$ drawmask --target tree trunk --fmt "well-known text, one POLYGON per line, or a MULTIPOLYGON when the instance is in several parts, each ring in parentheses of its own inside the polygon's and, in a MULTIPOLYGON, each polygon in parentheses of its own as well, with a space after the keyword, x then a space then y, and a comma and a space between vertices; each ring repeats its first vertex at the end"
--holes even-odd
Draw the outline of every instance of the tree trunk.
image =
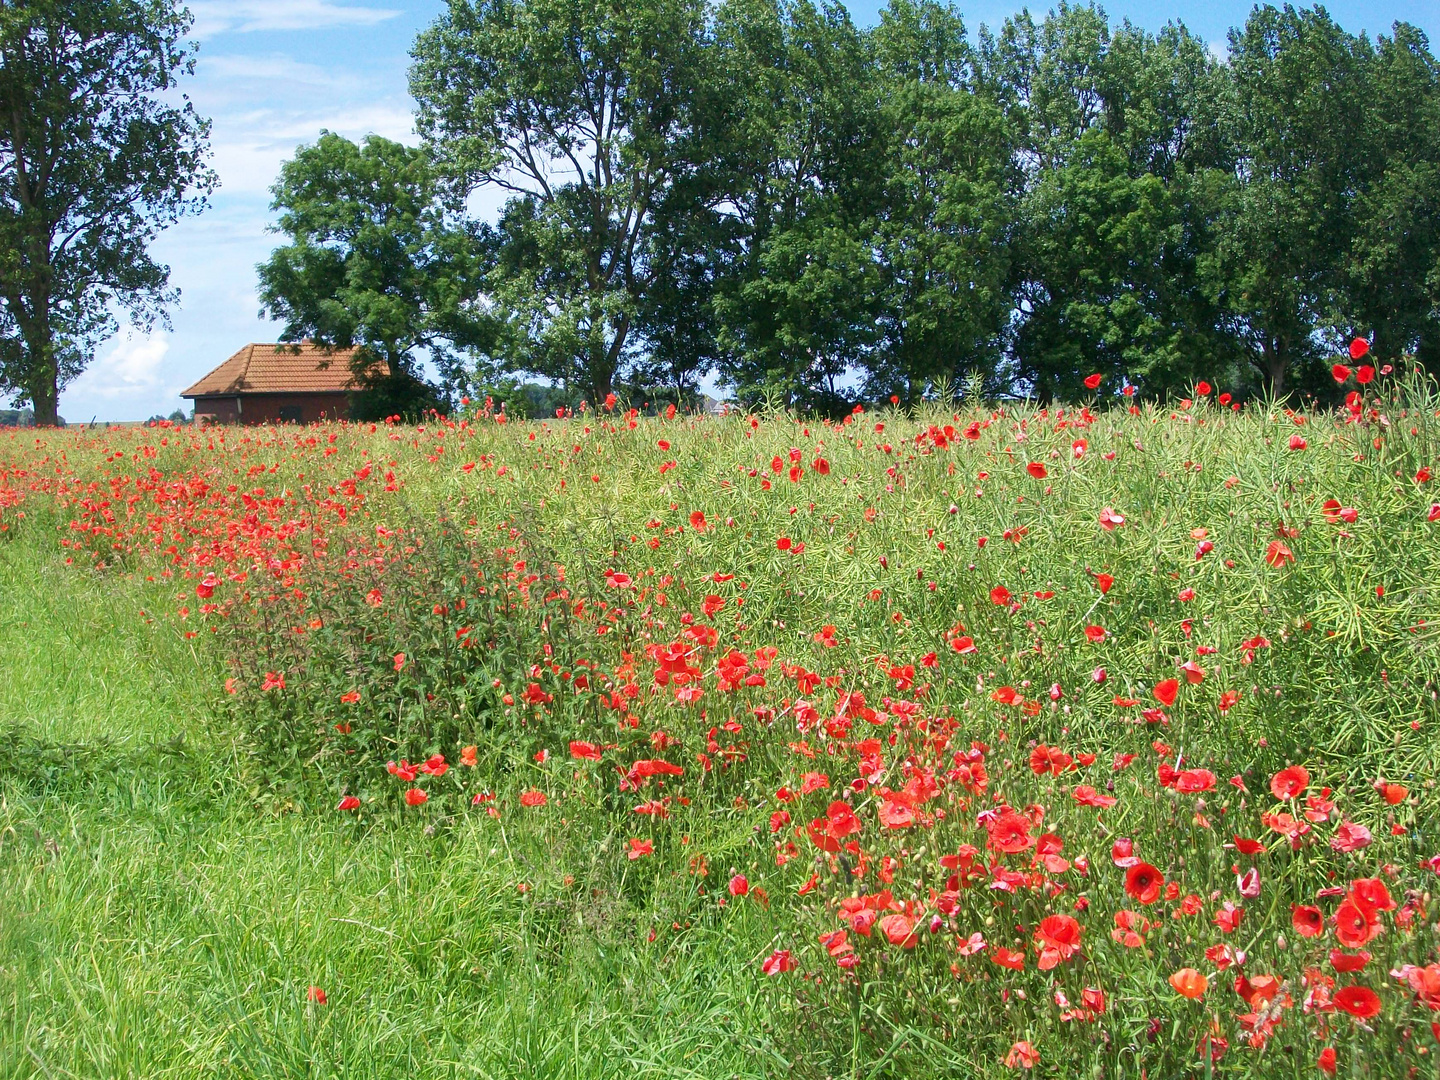
POLYGON ((1277 342, 1267 337, 1262 344, 1264 363, 1264 371, 1272 392, 1277 398, 1285 392, 1285 384, 1288 367, 1288 357, 1283 347, 1277 342))
POLYGON ((58 394, 52 377, 49 381, 48 387, 42 388, 38 386, 30 389, 29 394, 32 404, 35 425, 39 427, 53 427, 58 425, 58 394))
POLYGON ((48 303, 43 314, 23 335, 28 355, 26 369, 28 376, 26 391, 31 400, 35 425, 41 427, 53 427, 58 425, 58 391, 57 368, 53 353, 53 341, 48 322, 48 303))

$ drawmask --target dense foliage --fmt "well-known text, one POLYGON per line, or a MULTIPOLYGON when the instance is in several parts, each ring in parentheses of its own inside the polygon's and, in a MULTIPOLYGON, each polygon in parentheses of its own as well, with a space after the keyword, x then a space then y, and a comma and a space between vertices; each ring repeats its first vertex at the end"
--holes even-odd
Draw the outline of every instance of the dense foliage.
MULTIPOLYGON (((411 77, 426 152, 355 155, 368 168, 431 169, 418 189, 453 201, 490 187, 506 197, 497 222, 451 224, 479 264, 467 288, 446 296, 483 330, 469 345, 471 386, 530 372, 562 387, 564 399, 600 403, 613 391, 637 403, 691 399, 707 373, 747 401, 792 405, 840 416, 855 400, 911 403, 965 384, 1042 401, 1074 397, 1090 372, 1125 377, 1146 397, 1180 394, 1198 376, 1247 396, 1296 389, 1336 402, 1326 371, 1331 356, 1356 332, 1389 362, 1414 354, 1432 369, 1440 362, 1440 72, 1423 33, 1400 22, 1376 40, 1341 29, 1322 8, 1258 7, 1231 33, 1224 60, 1177 22, 1154 34, 1064 2, 1040 20, 1025 12, 980 32, 973 44, 956 9, 934 0, 892 0, 876 26, 858 30, 840 5, 809 0, 646 0, 617 6, 574 0, 457 0, 415 43, 411 77)), ((309 241, 290 224, 305 200, 297 196, 290 173, 321 150, 339 155, 335 138, 303 152, 275 190, 283 225, 301 247, 280 249, 266 272, 274 296, 312 293, 364 313, 322 274, 281 283, 281 273, 309 241)), ((292 324, 292 334, 349 339, 348 331, 315 317, 292 324)))
POLYGON ((187 98, 168 96, 193 69, 189 12, 171 0, 30 0, 0 5, 0 390, 14 393, 17 404, 31 404, 38 425, 56 424, 59 391, 91 362, 97 345, 116 331, 118 312, 124 312, 132 326, 148 330, 179 296, 168 284, 169 272, 147 252, 156 236, 183 216, 201 210, 217 178, 207 165, 209 122, 198 116, 187 98))

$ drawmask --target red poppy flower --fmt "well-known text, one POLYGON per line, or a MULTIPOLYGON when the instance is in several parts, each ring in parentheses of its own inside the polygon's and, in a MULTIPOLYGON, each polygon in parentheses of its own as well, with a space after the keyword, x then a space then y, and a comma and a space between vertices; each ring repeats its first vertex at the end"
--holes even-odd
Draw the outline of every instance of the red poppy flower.
POLYGON ((347 795, 341 799, 337 806, 337 810, 344 811, 351 811, 359 809, 361 805, 359 798, 353 795, 347 795))
POLYGON ((1035 940, 1039 954, 1038 966, 1041 971, 1050 970, 1063 961, 1070 959, 1080 948, 1082 929, 1078 921, 1069 915, 1058 914, 1048 916, 1040 922, 1035 934, 1035 940))
POLYGON ((1173 989, 1182 996, 1196 1001, 1208 991, 1208 981, 1207 977, 1194 968, 1185 967, 1178 970, 1171 975, 1168 980, 1173 989))
POLYGON ((1179 684, 1177 679, 1171 678, 1157 683, 1153 689, 1154 697, 1167 707, 1172 706, 1177 698, 1179 684))
POLYGON ((1151 929, 1151 922, 1138 912, 1122 909, 1113 916, 1114 927, 1111 932, 1112 940, 1129 948, 1139 948, 1145 944, 1142 935, 1151 929))
POLYGON ((1161 890, 1165 883, 1163 874, 1154 866, 1145 862, 1138 862, 1127 870, 1125 888, 1128 895, 1143 905, 1150 905, 1159 899, 1161 890))
POLYGON ((1395 902, 1383 881, 1378 878, 1365 878, 1352 881, 1349 895, 1362 907, 1378 911, 1390 911, 1395 909, 1395 902))
POLYGON ((1351 821, 1342 821, 1329 843, 1332 850, 1345 853, 1356 851, 1369 846, 1373 841, 1372 834, 1366 826, 1351 821))
POLYGON ((902 913, 890 913, 879 920, 880 929, 890 944, 907 949, 913 949, 918 942, 918 938, 915 932, 915 921, 902 913))
POLYGON ((1349 379, 1352 373, 1350 368, 1344 365, 1338 363, 1332 366, 1332 375, 1336 382, 1342 384, 1349 379))
POLYGON ((1216 913, 1213 920, 1214 924, 1224 933, 1233 933, 1238 929, 1243 917, 1244 909, 1227 901, 1222 906, 1216 913))
POLYGON ((627 858, 633 861, 653 854, 653 843, 650 839, 630 838, 628 842, 627 858))
POLYGON ((1118 868, 1129 868, 1139 865, 1139 860, 1133 855, 1134 845, 1130 838, 1119 838, 1112 845, 1112 861, 1118 868))
POLYGON ((1174 790, 1183 794, 1195 794, 1212 790, 1216 787, 1217 779, 1214 773, 1205 769, 1189 769, 1176 772, 1173 783, 1174 790))
POLYGON ((1375 991, 1367 987, 1356 985, 1352 985, 1343 988, 1334 995, 1333 1002, 1335 1006, 1360 1019, 1370 1019, 1378 1015, 1381 1009, 1381 1001, 1375 991))
POLYGON ((1271 541, 1266 550, 1265 559, 1266 563, 1275 568, 1279 568, 1290 562, 1294 562, 1294 554, 1285 543, 1277 539, 1271 541))
POLYGON ((1368 910, 1352 897, 1348 897, 1340 905, 1333 916, 1336 937, 1346 948, 1357 949, 1373 940, 1384 929, 1379 922, 1378 915, 1373 909, 1368 910))
POLYGON ((1026 850, 1033 845, 1034 839, 1029 835, 1030 823, 1028 819, 1012 810, 1007 810, 990 819, 987 823, 988 838, 987 845, 991 850, 1013 854, 1026 850))
POLYGON ((578 760, 590 760, 599 761, 602 755, 601 748, 592 743, 581 741, 570 741, 569 746, 569 751, 572 757, 578 760))
POLYGON ((1357 361, 1363 358, 1368 354, 1370 347, 1368 340, 1362 337, 1356 336, 1351 342, 1349 348, 1349 354, 1352 360, 1357 361))
POLYGON ((902 802, 887 798, 882 801, 878 815, 881 824, 887 828, 893 829, 906 828, 914 824, 915 818, 913 810, 902 802))
POLYGON ((1016 971, 1024 970, 1025 964, 1025 956, 1023 952, 1014 951, 1004 947, 996 947, 991 951, 990 958, 995 964, 1016 971))
POLYGON ((795 969, 796 963, 789 950, 775 950, 767 959, 762 962, 762 972, 769 976, 775 976, 795 969))
POLYGON ((1324 933, 1324 920, 1323 915, 1319 908, 1309 905, 1292 905, 1292 927, 1302 937, 1318 937, 1324 933))
POLYGON ((428 795, 424 790, 417 788, 411 788, 406 791, 404 797, 406 804, 412 807, 421 805, 428 800, 428 795))
POLYGON ((312 985, 308 988, 307 995, 307 1001, 320 1005, 324 1005, 328 1004, 328 999, 326 991, 322 987, 312 985))
POLYGON ((1034 479, 1045 479, 1049 475, 1045 465, 1039 462, 1030 462, 1027 466, 1027 471, 1034 479))
POLYGON ((1100 386, 1103 376, 1099 373, 1095 373, 1088 376, 1083 380, 1085 387, 1089 390, 1094 391, 1100 386))
POLYGON ((1102 794, 1093 787, 1086 785, 1079 785, 1074 789, 1073 798, 1080 805, 1101 808, 1106 808, 1116 805, 1118 800, 1112 796, 1102 794))
POLYGON ((1034 1068, 1040 1061, 1039 1052, 1027 1041, 1022 1040, 1014 1043, 1007 1054, 1005 1063, 1008 1068, 1022 1068, 1028 1070, 1034 1068))
POLYGON ((1104 628, 1097 625, 1090 625, 1085 628, 1085 634, 1088 640, 1093 643, 1099 643, 1105 640, 1107 633, 1104 628))
POLYGON ((1397 805, 1405 800, 1408 795, 1408 789, 1403 785, 1391 783, 1383 783, 1379 785, 1379 790, 1385 802, 1392 806, 1397 805))
POLYGON ((1369 365, 1360 365, 1356 370, 1355 374, 1357 383, 1361 385, 1368 385, 1374 380, 1376 373, 1375 368, 1369 365))
POLYGON ((1291 765, 1274 774, 1270 781, 1270 790, 1277 800, 1288 801, 1299 797, 1307 788, 1310 778, 1307 770, 1302 765, 1291 765))
POLYGON ((524 791, 519 797, 519 801, 522 806, 529 807, 535 807, 547 805, 548 799, 545 792, 535 789, 524 791))
POLYGON ((1002 586, 996 586, 990 590, 990 601, 997 606, 1008 606, 1012 600, 1012 595, 1006 587, 1002 586))
POLYGON ((1196 386, 1196 391, 1199 396, 1207 396, 1211 393, 1213 388, 1211 386, 1208 382, 1201 380, 1196 386))
POLYGON ((1440 964, 1433 963, 1422 967, 1407 965, 1401 970, 1405 980, 1417 996, 1418 1001, 1433 1011, 1440 1011, 1440 964))
POLYGON ((1332 1076, 1336 1074, 1337 1069, 1336 1050, 1332 1047, 1325 1047, 1321 1052, 1317 1060, 1317 1066, 1321 1071, 1327 1075, 1332 1076))
POLYGON ((748 880, 744 875, 736 874, 730 880, 728 884, 728 890, 731 896, 743 897, 749 893, 750 888, 748 880))
POLYGON ((706 529, 708 523, 704 513, 698 510, 690 513, 689 520, 691 527, 697 531, 702 531, 706 529))
POLYGON ((1367 951, 1362 950, 1354 953, 1347 953, 1339 949, 1332 949, 1329 953, 1329 960, 1332 967, 1339 973, 1353 973, 1362 970, 1367 965, 1371 958, 1371 954, 1367 951))

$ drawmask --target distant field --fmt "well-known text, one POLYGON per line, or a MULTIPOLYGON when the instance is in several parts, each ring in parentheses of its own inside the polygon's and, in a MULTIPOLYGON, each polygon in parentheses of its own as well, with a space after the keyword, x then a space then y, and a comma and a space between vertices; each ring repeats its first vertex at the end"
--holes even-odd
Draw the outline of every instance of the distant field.
POLYGON ((788 416, 644 417, 619 410, 548 422, 504 423, 483 414, 425 425, 231 429, 156 426, 0 433, 0 1077, 327 1076, 985 1077, 1434 1076, 1440 1040, 1435 763, 1440 721, 1440 398, 1418 377, 1360 387, 1346 410, 1310 416, 1261 402, 1236 411, 1202 395, 1166 406, 1044 409, 959 403, 809 422, 788 416))

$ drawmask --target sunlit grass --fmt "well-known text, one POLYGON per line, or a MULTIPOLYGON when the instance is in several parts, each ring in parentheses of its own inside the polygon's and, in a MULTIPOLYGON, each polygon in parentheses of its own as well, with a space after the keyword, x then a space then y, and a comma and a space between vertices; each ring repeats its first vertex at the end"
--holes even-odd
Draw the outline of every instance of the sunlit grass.
MULTIPOLYGON (((662 420, 603 415, 552 423, 204 432, 165 429, 54 433, 39 445, 0 435, 0 464, 25 500, 0 519, 0 962, 0 1076, 829 1076, 1000 1075, 1012 1039, 1042 1047, 1041 1075, 1195 1075, 1197 1031, 1214 1020, 1232 1041, 1221 1075, 1312 1076, 1319 1043, 1296 1024, 1261 1054, 1240 1046, 1234 1018, 1246 1007, 1217 972, 1204 1005, 1179 1000, 1166 979, 1217 940, 1211 897, 1235 898, 1233 832, 1257 832, 1270 771, 1304 761, 1397 868, 1397 898, 1434 844, 1439 538, 1423 467, 1440 465, 1435 399, 1418 383, 1361 425, 1261 405, 1237 415, 1212 405, 1102 412, 883 411, 833 426, 782 417, 662 420), (1083 963, 1010 977, 982 956, 951 972, 938 947, 891 953, 872 941, 852 986, 815 945, 841 897, 878 888, 806 850, 782 868, 767 824, 778 785, 823 768, 835 783, 793 807, 800 826, 855 775, 842 744, 812 762, 794 751, 792 662, 834 680, 809 694, 826 717, 843 689, 906 698, 889 667, 912 663, 927 713, 956 718, 954 749, 984 741, 997 796, 1044 805, 1070 859, 1084 853, 1093 867, 1055 900, 1038 891, 963 912, 961 931, 1027 948, 1032 922, 1083 894, 1091 906, 1083 963), (704 715, 648 688, 634 701, 640 728, 563 694, 538 713, 500 703, 536 658, 454 646, 461 614, 391 592, 375 607, 333 569, 347 553, 386 550, 445 575, 448 558, 541 551, 587 607, 545 640, 610 672, 649 643, 668 643, 717 595, 717 650, 777 648, 769 685, 723 693, 706 661, 704 715), (268 701, 285 702, 330 741, 342 691, 363 690, 357 710, 381 731, 456 669, 478 690, 444 717, 481 752, 474 771, 457 765, 458 745, 389 746, 392 755, 444 753, 453 767, 424 808, 403 808, 397 782, 376 766, 352 776, 340 756, 285 762, 255 738, 268 701), (1121 835, 1205 904, 1189 923, 1149 909, 1159 924, 1143 950, 1108 941, 1111 914, 1131 903, 1108 856, 1121 835), (614 778, 660 728, 681 741, 668 755, 690 768, 668 819, 638 819, 614 778), (289 621, 247 621, 243 600, 301 583, 298 611, 338 630, 372 622, 373 654, 339 665, 289 621), (1103 814, 1073 805, 1075 776, 1035 778, 1027 761, 1037 743, 1097 756, 1083 780, 1121 799, 1103 814), (1158 682, 1189 657, 1206 670, 1156 726, 1139 719, 1158 682), (740 721, 744 762, 706 774, 694 764, 711 726, 740 721), (1157 760, 1214 770, 1221 786, 1197 801, 1156 784, 1157 760), (1110 1009, 1089 1028, 1056 1020, 1055 985, 1077 1001, 1083 986, 1104 986, 1110 1009), (623 748, 593 769, 565 753, 577 736, 623 748), (795 949, 800 971, 767 980, 759 963, 776 948, 795 949), (735 871, 770 896, 720 902, 735 871), (255 684, 268 666, 284 669, 286 694, 268 699, 255 684), (992 700, 1003 684, 1039 705, 1031 716, 992 700), (343 787, 364 796, 358 821, 332 809, 343 787), (1381 777, 1410 789, 1393 809, 1372 788, 1381 777), (207 570, 220 570, 211 615, 195 589, 207 570), (653 857, 625 858, 629 837, 653 838, 653 857), (535 786, 550 805, 523 811, 514 797, 535 786), (1353 523, 1325 515, 1330 498, 1359 512, 1353 523), (499 818, 468 800, 493 789, 499 818), (1126 518, 1113 532, 1099 524, 1106 507, 1126 518), (809 873, 824 875, 818 892, 796 895, 809 873), (977 652, 951 649, 961 623, 977 652), (993 603, 993 587, 1008 587, 1019 606, 993 603), (1266 562, 1281 537, 1294 562, 1266 562), (752 709, 778 712, 772 736, 752 709)), ((1326 820, 1315 851, 1262 857, 1263 892, 1234 941, 1261 971, 1324 963, 1320 946, 1294 941, 1287 912, 1330 884, 1326 820)), ((900 835, 895 893, 930 903, 946 876, 932 864, 983 802, 937 830, 900 835)), ((1390 1025, 1367 1044, 1342 1015, 1336 1042, 1354 1075, 1397 1076, 1424 1057, 1390 1025)), ((1391 930, 1365 979, 1394 988, 1377 966, 1434 961, 1426 914, 1413 938, 1391 930)), ((853 799, 873 819, 874 795, 853 799)))

